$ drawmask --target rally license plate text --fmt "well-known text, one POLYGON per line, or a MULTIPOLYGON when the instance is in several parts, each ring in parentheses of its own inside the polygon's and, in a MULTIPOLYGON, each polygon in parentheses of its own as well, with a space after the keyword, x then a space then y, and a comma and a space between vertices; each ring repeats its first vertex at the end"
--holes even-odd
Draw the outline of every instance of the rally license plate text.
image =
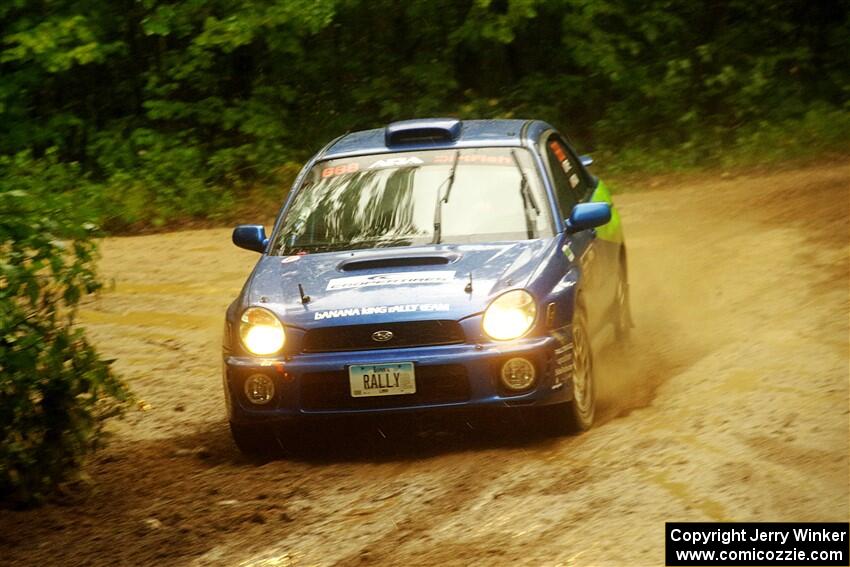
POLYGON ((353 365, 349 367, 350 390, 352 397, 362 397, 392 395, 411 394, 415 393, 416 389, 413 363, 406 362, 404 363, 376 364, 372 365, 353 365))

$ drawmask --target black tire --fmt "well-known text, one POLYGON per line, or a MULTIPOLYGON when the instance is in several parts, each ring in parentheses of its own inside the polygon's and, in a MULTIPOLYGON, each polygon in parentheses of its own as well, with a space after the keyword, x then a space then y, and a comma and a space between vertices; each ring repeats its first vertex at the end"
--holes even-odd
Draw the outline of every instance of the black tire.
POLYGON ((586 311, 583 302, 579 296, 572 324, 573 344, 573 374, 572 378, 573 400, 569 402, 544 407, 544 421, 549 430, 557 434, 577 433, 588 430, 593 425, 596 407, 596 385, 593 373, 593 356, 588 332, 586 311))
POLYGON ((251 425, 236 424, 231 422, 230 425, 231 434, 235 444, 241 453, 247 456, 256 458, 268 456, 280 451, 281 447, 277 429, 273 424, 251 425))
POLYGON ((625 256, 621 256, 617 287, 613 312, 615 335, 617 342, 621 342, 626 341, 629 337, 633 323, 631 315, 630 299, 627 270, 625 262, 625 256))

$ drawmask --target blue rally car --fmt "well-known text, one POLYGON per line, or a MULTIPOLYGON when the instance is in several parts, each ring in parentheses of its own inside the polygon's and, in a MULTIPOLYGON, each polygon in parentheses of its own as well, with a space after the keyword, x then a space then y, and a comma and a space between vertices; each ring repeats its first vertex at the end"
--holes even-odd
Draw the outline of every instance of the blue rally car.
POLYGON ((232 434, 241 451, 255 454, 281 442, 276 424, 324 416, 459 409, 523 407, 546 417, 540 422, 556 430, 585 430, 593 424, 596 402, 591 341, 625 336, 630 326, 626 253, 619 217, 604 183, 586 171, 591 159, 579 157, 561 134, 542 121, 425 119, 395 122, 385 128, 351 133, 332 141, 308 162, 298 176, 269 236, 261 225, 241 225, 232 232, 235 245, 263 254, 227 314, 224 343, 224 387, 232 434))

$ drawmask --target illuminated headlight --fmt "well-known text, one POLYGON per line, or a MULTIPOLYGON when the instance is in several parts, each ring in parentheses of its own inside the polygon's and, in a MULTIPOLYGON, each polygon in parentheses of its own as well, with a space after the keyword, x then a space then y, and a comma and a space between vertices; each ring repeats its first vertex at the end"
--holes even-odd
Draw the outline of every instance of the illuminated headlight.
POLYGON ((496 340, 509 340, 519 338, 530 330, 535 320, 537 308, 534 299, 526 290, 513 290, 496 298, 485 311, 483 318, 483 329, 488 336, 496 340))
POLYGON ((533 385, 535 378, 535 372, 534 365, 526 359, 522 358, 512 358, 505 362, 501 371, 501 378, 504 385, 509 389, 518 391, 526 389, 533 385))
POLYGON ((283 326, 276 316, 264 308, 252 307, 245 310, 240 320, 240 335, 245 348, 255 355, 270 355, 276 353, 283 347, 285 340, 285 334, 283 326))
POLYGON ((268 403, 273 399, 275 390, 273 380, 268 376, 264 374, 253 374, 246 379, 244 385, 245 394, 249 401, 254 404, 261 405, 268 403))

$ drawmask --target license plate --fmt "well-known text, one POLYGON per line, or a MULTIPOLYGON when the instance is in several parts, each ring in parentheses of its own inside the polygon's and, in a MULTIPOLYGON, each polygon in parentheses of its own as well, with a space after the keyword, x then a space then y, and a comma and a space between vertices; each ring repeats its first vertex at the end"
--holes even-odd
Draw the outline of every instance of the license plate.
POLYGON ((416 393, 416 388, 413 363, 406 362, 404 363, 353 365, 349 367, 350 390, 352 397, 362 397, 412 394, 416 393))

